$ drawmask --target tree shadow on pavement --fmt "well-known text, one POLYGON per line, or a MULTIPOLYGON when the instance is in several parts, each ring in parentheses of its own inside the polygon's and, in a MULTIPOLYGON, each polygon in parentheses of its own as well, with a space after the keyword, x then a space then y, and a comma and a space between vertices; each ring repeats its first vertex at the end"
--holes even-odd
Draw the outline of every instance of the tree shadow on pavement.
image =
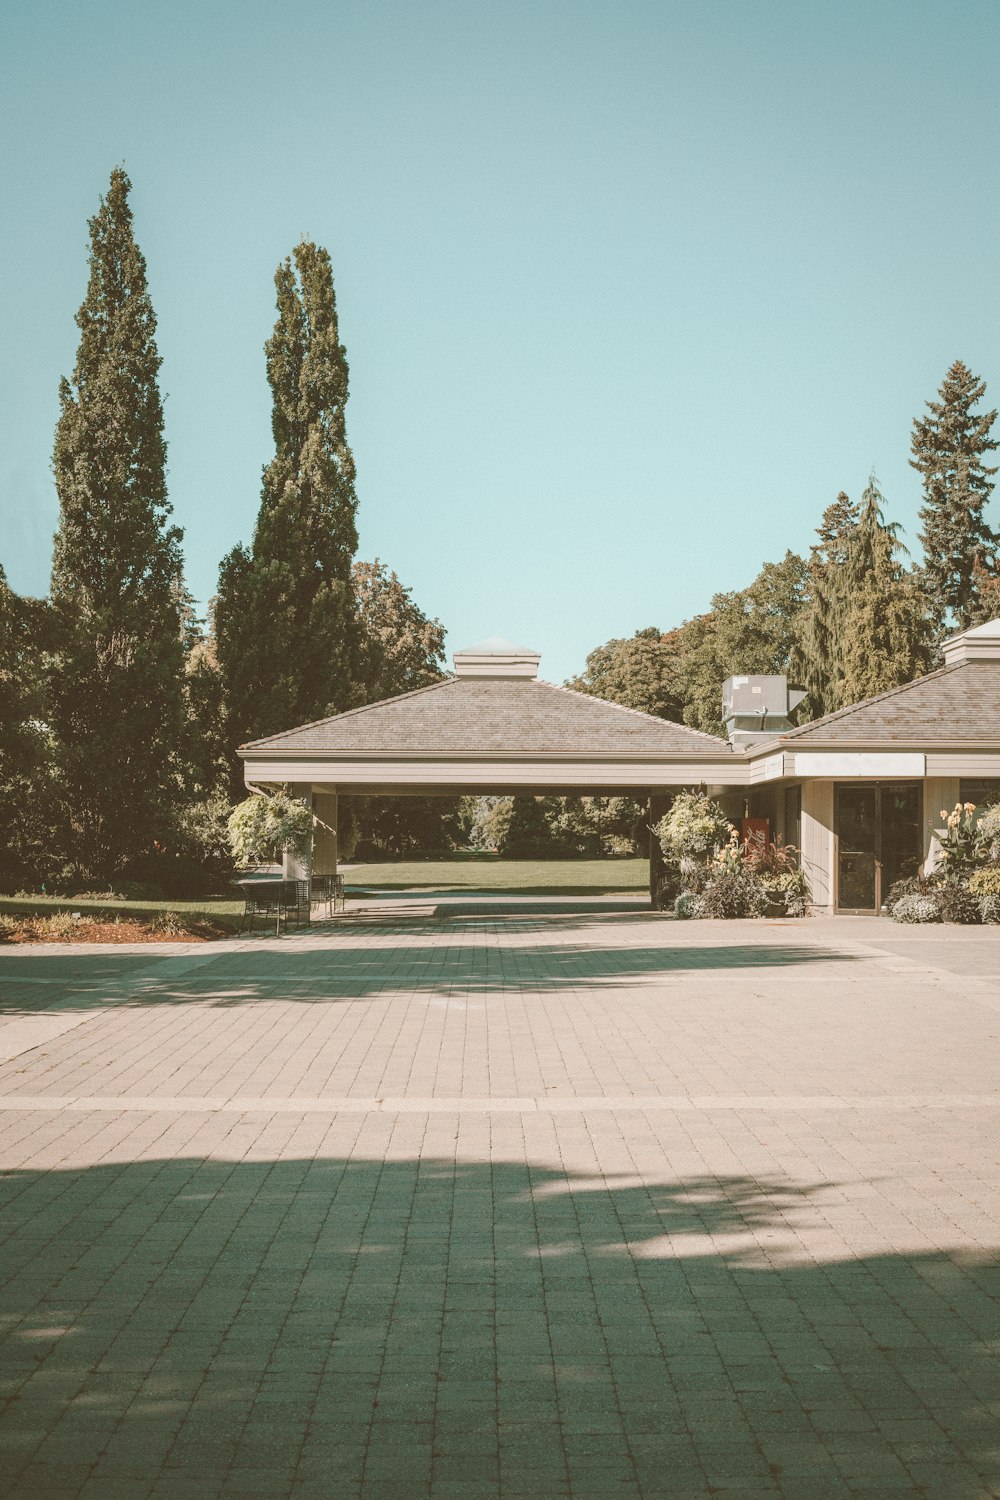
POLYGON ((512 991, 541 993, 623 988, 698 971, 734 972, 859 963, 858 956, 823 946, 773 943, 664 944, 653 947, 565 942, 481 945, 381 947, 343 941, 323 947, 273 943, 212 955, 202 954, 189 970, 174 971, 168 958, 161 976, 151 966, 156 960, 134 958, 136 981, 123 1000, 129 980, 127 967, 110 973, 103 956, 20 956, 3 961, 0 977, 7 980, 0 994, 0 1015, 39 1011, 38 990, 18 991, 18 980, 51 980, 60 1009, 115 1004, 150 1005, 191 1002, 231 1006, 271 998, 308 1003, 421 992, 452 996, 458 993, 485 994, 512 991))
POLYGON ((808 1227, 823 1224, 822 1188, 739 1176, 689 1178, 658 1186, 504 1163, 317 1158, 276 1160, 143 1160, 77 1170, 6 1174, 0 1273, 5 1281, 0 1489, 7 1500, 254 1496, 420 1500, 422 1496, 504 1497, 930 1495, 972 1500, 1000 1489, 995 1410, 999 1399, 997 1261, 934 1253, 820 1261, 808 1253, 808 1227))

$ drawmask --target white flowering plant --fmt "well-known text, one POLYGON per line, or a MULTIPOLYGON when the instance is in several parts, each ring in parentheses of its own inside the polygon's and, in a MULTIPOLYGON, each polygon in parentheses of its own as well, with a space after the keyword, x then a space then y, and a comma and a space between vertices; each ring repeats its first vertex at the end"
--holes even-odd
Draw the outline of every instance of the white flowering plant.
POLYGON ((227 828, 234 859, 238 865, 271 862, 288 851, 304 859, 309 851, 313 822, 311 810, 302 802, 282 791, 271 795, 255 794, 236 806, 228 820, 227 828))

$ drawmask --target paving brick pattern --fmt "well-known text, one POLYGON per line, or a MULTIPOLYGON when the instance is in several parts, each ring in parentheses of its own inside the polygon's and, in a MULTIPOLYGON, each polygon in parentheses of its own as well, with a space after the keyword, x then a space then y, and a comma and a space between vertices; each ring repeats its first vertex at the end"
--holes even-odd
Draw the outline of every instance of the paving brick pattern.
POLYGON ((967 1500, 1000 1494, 1000 1091, 1000 931, 948 929, 910 934, 878 921, 693 924, 587 906, 496 915, 464 904, 400 905, 297 936, 158 950, 0 950, 0 1147, 5 1172, 0 1220, 0 1494, 7 1500, 263 1497, 478 1497, 939 1496, 967 1500))

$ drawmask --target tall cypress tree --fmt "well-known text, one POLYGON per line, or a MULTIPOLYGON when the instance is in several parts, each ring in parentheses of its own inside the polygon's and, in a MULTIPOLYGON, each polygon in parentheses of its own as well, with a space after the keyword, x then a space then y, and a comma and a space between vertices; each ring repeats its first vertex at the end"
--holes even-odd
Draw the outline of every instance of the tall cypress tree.
POLYGON ((979 581, 983 564, 989 566, 995 558, 999 538, 985 519, 985 507, 994 487, 991 476, 998 470, 983 461, 999 444, 990 435, 997 411, 976 412, 972 410, 985 394, 986 385, 959 360, 949 368, 936 401, 927 403, 929 415, 914 420, 911 465, 921 473, 925 500, 920 512, 925 586, 938 629, 951 625, 964 628, 980 618, 979 581))
POLYGON ((76 316, 81 338, 72 377, 60 384, 60 412, 54 445, 54 474, 60 504, 51 585, 56 647, 51 661, 48 714, 67 816, 66 852, 86 876, 109 878, 148 854, 170 826, 178 795, 174 758, 182 717, 181 566, 179 529, 169 524, 162 408, 157 382, 160 365, 144 258, 134 240, 128 175, 120 168, 112 172, 109 190, 90 224, 90 272, 86 298, 76 316))
POLYGON ((358 699, 358 627, 350 567, 357 544, 354 460, 346 440, 345 409, 348 393, 348 365, 340 339, 330 259, 326 250, 304 240, 276 272, 278 318, 266 348, 268 377, 273 397, 272 427, 276 453, 264 471, 261 502, 252 547, 237 546, 222 563, 214 621, 232 745, 344 710, 358 699))
POLYGON ((929 626, 926 614, 926 602, 914 574, 901 564, 897 524, 885 522, 882 497, 873 474, 862 496, 860 515, 849 541, 844 565, 845 585, 840 620, 839 680, 836 685, 834 708, 852 703, 913 680, 928 670, 930 658, 929 626))

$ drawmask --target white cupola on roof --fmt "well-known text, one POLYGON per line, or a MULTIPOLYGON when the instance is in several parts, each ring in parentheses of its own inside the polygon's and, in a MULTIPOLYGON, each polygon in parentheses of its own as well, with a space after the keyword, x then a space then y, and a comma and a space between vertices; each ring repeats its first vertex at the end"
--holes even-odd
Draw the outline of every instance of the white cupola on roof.
POLYGON ((952 666, 966 661, 987 660, 1000 661, 1000 619, 994 619, 958 634, 945 641, 942 648, 945 666, 952 666))
POLYGON ((494 636, 475 645, 453 652, 453 665, 456 676, 484 677, 537 678, 540 659, 540 653, 494 636))

